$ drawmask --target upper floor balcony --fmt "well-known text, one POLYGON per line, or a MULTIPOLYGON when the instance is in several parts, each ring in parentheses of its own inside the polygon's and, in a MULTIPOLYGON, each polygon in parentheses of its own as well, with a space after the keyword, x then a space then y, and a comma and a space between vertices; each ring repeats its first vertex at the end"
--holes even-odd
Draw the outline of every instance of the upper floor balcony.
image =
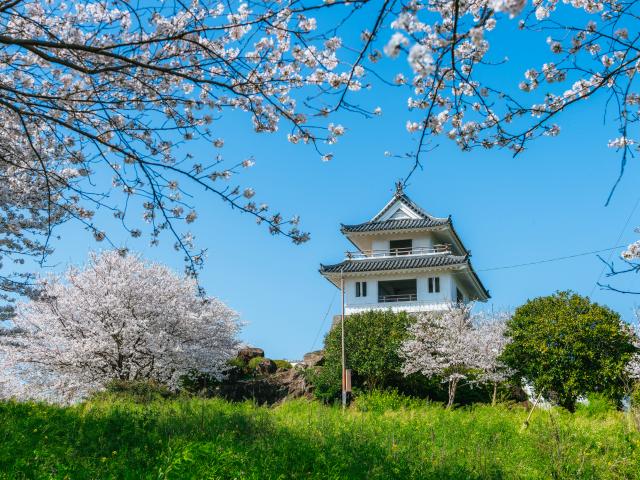
POLYGON ((378 250, 365 250, 353 252, 346 252, 345 258, 348 260, 353 260, 379 258, 383 258, 401 256, 412 256, 435 255, 452 254, 451 244, 438 244, 431 247, 421 247, 417 246, 393 248, 378 250))

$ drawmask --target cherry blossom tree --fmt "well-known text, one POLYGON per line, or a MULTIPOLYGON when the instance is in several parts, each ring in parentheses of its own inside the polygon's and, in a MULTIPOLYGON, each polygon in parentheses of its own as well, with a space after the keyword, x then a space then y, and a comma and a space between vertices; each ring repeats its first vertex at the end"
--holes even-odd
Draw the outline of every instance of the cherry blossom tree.
POLYGON ((428 377, 440 377, 448 386, 448 399, 447 408, 451 407, 454 403, 457 386, 461 380, 467 379, 471 370, 478 367, 478 351, 474 336, 470 306, 463 305, 450 308, 443 312, 429 312, 419 315, 415 323, 410 326, 408 331, 410 338, 401 345, 400 355, 404 360, 402 371, 404 375, 420 373, 428 377))
MULTIPOLYGON (((383 51, 391 58, 405 57, 411 72, 410 78, 400 71, 395 81, 411 90, 408 105, 415 117, 407 121, 407 131, 418 134, 419 140, 415 156, 416 166, 420 167, 420 156, 434 135, 446 135, 466 151, 477 146, 485 148, 507 147, 516 154, 522 151, 530 141, 539 136, 557 136, 561 128, 555 121, 561 112, 600 93, 611 96, 617 106, 615 119, 618 123, 621 137, 609 140, 609 146, 629 155, 637 140, 629 136, 630 125, 637 122, 640 93, 634 81, 640 64, 640 39, 636 30, 640 9, 636 2, 621 0, 533 0, 445 0, 404 3, 390 25, 393 31, 383 51), (539 39, 549 45, 549 62, 524 70, 522 79, 515 81, 521 94, 517 95, 510 81, 501 76, 487 79, 487 73, 508 61, 499 45, 489 43, 489 37, 501 21, 517 21, 521 30, 536 33, 539 39)), ((529 34, 528 41, 537 38, 529 34)))
POLYGON ((472 305, 456 305, 443 312, 431 312, 420 314, 417 321, 409 327, 409 338, 401 347, 400 354, 404 360, 403 371, 405 375, 420 373, 428 377, 440 377, 448 386, 448 398, 447 409, 453 405, 457 388, 462 380, 472 384, 489 384, 493 386, 492 405, 496 402, 498 385, 510 378, 513 372, 499 359, 509 340, 504 334, 509 315, 503 313, 493 314, 471 314, 472 305))
MULTIPOLYGON (((174 237, 176 249, 184 253, 189 274, 194 274, 203 261, 203 250, 195 248, 192 235, 178 226, 179 222, 192 223, 198 216, 190 201, 195 188, 207 192, 268 226, 270 233, 286 235, 299 244, 310 237, 299 229, 297 216, 286 218, 256 199, 255 189, 236 182, 238 174, 255 163, 251 158, 226 161, 219 152, 225 141, 215 134, 215 123, 228 109, 248 112, 256 132, 276 132, 281 122, 288 126, 290 141, 305 143, 334 142, 345 130, 340 124, 311 123, 303 105, 292 94, 303 86, 310 95, 313 88, 358 89, 360 70, 339 70, 336 54, 342 43, 336 36, 312 38, 317 22, 308 15, 323 4, 306 5, 298 0, 279 2, 220 2, 207 0, 152 2, 132 2, 125 0, 98 0, 67 2, 32 0, 0 0, 0 174, 3 180, 0 193, 3 275, 0 286, 6 293, 29 293, 32 278, 26 273, 7 273, 7 262, 23 262, 28 256, 43 260, 51 251, 54 226, 73 218, 90 230, 98 241, 110 240, 109 234, 96 220, 95 210, 110 211, 134 238, 148 232, 154 245, 165 230, 174 237), (197 156, 188 145, 198 141, 209 146, 209 154, 197 156)), ((312 109, 321 119, 328 112, 312 109)))
POLYGON ((44 259, 53 247, 54 229, 60 223, 74 218, 92 232, 96 239, 110 241, 110 232, 100 223, 96 210, 110 211, 134 238, 148 233, 154 245, 166 231, 186 258, 188 273, 195 274, 205 256, 186 226, 198 218, 191 198, 199 191, 206 192, 266 225, 271 233, 286 235, 299 244, 310 236, 299 228, 297 215, 282 215, 257 199, 255 189, 236 180, 241 172, 255 163, 251 158, 225 160, 221 152, 225 139, 218 135, 217 122, 230 110, 246 112, 256 132, 284 131, 291 143, 311 145, 325 162, 333 157, 331 147, 348 129, 330 117, 340 110, 371 116, 383 114, 377 105, 361 105, 356 96, 361 89, 387 84, 406 91, 397 97, 407 105, 406 128, 416 141, 414 150, 397 154, 410 160, 405 182, 420 168, 438 136, 450 139, 462 149, 505 148, 519 155, 534 138, 560 134, 561 113, 600 96, 608 100, 605 114, 620 130, 608 143, 621 154, 620 176, 640 142, 632 133, 639 118, 640 94, 636 80, 640 61, 639 4, 632 0, 383 0, 305 0, 222 2, 210 0, 139 2, 120 0, 55 1, 51 0, 0 0, 0 172, 5 181, 0 189, 0 233, 8 246, 2 249, 3 277, 0 286, 7 292, 29 292, 29 273, 9 273, 6 264, 32 258, 44 259), (521 79, 511 80, 498 70, 507 61, 501 43, 491 41, 492 32, 507 22, 516 22, 521 30, 549 46, 549 61, 526 68, 521 79), (209 154, 197 154, 195 145, 208 145, 209 154), (383 58, 396 59, 390 73, 383 58))
POLYGON ((500 384, 508 380, 515 373, 501 361, 500 357, 505 347, 509 342, 509 338, 505 336, 506 325, 509 315, 504 313, 497 313, 495 314, 479 314, 474 320, 473 339, 477 349, 476 366, 481 372, 476 380, 480 383, 487 383, 491 384, 493 388, 492 397, 492 405, 495 405, 497 397, 497 389, 500 384))
POLYGON ((28 303, 19 303, 13 333, 2 338, 3 353, 0 358, 6 395, 72 402, 100 388, 111 380, 155 380, 176 389, 181 377, 196 371, 220 378, 227 362, 237 351, 238 315, 217 299, 200 296, 195 279, 177 275, 165 266, 143 261, 139 256, 112 251, 92 255, 84 269, 70 268, 63 277, 52 277, 43 281, 39 296, 28 303))

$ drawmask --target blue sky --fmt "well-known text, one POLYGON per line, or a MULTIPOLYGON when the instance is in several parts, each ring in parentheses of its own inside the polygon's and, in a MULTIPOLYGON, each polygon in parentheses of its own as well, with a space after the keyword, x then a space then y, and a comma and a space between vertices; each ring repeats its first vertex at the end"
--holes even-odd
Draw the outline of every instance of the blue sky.
MULTIPOLYGON (((379 86, 352 99, 371 108, 381 105, 384 115, 368 120, 352 114, 341 114, 336 120, 348 127, 347 134, 332 149, 335 159, 325 164, 311 147, 289 144, 284 133, 254 135, 248 116, 238 113, 226 114, 216 127, 225 141, 224 156, 235 161, 253 156, 257 164, 238 180, 256 189, 258 201, 265 200, 286 215, 300 214, 303 228, 313 235, 309 243, 295 247, 283 237, 272 237, 250 217, 233 211, 213 197, 199 191, 195 202, 200 216, 193 229, 198 245, 208 249, 208 259, 200 279, 208 294, 217 296, 236 309, 247 323, 242 334, 243 341, 262 347, 271 358, 300 358, 304 352, 319 348, 333 315, 340 310, 335 287, 318 275, 319 264, 341 261, 345 250, 353 248, 339 232, 339 224, 367 221, 392 197, 395 181, 405 176, 411 162, 383 155, 386 150, 400 154, 412 149, 412 139, 406 132, 406 91, 379 86)), ((512 309, 530 298, 569 288, 611 307, 628 319, 640 298, 601 290, 595 287, 603 266, 595 255, 525 267, 497 270, 489 269, 608 248, 637 239, 632 229, 640 224, 640 207, 636 210, 623 230, 640 195, 638 184, 640 166, 633 158, 610 206, 603 206, 619 170, 619 154, 606 147, 607 140, 618 135, 613 124, 603 123, 602 98, 565 113, 558 119, 563 129, 560 137, 540 139, 514 160, 508 151, 475 151, 463 153, 443 137, 434 140, 439 146, 425 158, 424 169, 413 176, 405 192, 433 216, 452 215, 457 230, 472 255, 473 264, 492 295, 487 308, 512 309)), ((503 51, 513 59, 502 71, 511 88, 521 80, 524 69, 549 59, 544 37, 519 37, 512 24, 495 34, 498 56, 507 43, 515 52, 503 51), (518 52, 527 49, 526 62, 518 52)), ((89 250, 102 247, 76 225, 67 225, 59 230, 62 237, 50 262, 53 270, 62 270, 67 263, 83 263, 89 250)), ((151 248, 142 240, 132 240, 116 233, 113 239, 181 271, 183 257, 171 248, 172 242, 167 236, 159 247, 151 248)), ((637 277, 615 280, 619 286, 640 289, 637 277)), ((381 67, 391 74, 391 67, 405 67, 402 59, 394 64, 386 60, 381 67)), ((199 155, 212 155, 212 149, 200 145, 199 155)))

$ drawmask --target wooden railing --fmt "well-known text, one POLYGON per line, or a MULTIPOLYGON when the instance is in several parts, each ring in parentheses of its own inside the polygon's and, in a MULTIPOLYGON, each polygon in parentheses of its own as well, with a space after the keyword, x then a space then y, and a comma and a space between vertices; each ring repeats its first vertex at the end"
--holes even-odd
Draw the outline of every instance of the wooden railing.
POLYGON ((434 255, 451 253, 451 246, 448 244, 439 244, 432 247, 414 247, 398 248, 382 250, 364 250, 356 252, 346 252, 346 259, 361 259, 374 258, 389 257, 411 255, 434 255))
POLYGON ((378 303, 400 302, 417 301, 417 293, 409 293, 411 294, 388 295, 378 295, 378 303))

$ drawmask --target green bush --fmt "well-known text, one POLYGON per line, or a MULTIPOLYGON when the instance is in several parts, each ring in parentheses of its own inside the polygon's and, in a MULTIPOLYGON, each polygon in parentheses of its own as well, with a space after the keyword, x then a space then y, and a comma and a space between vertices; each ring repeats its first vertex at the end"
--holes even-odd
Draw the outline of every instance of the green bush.
MULTIPOLYGON (((267 361, 273 361, 268 358, 264 357, 255 357, 250 360, 247 365, 247 370, 249 374, 253 374, 257 372, 260 363, 266 360, 267 361)), ((278 361, 274 362, 277 366, 277 362, 278 361)))
POLYGON ((617 409, 616 403, 610 398, 600 393, 592 393, 586 396, 586 402, 577 404, 576 413, 589 417, 598 418, 604 418, 613 411, 617 409))
POLYGON ((181 391, 194 395, 209 396, 213 395, 217 387, 221 384, 216 378, 209 374, 195 371, 180 378, 180 387, 181 391))
POLYGON ((293 367, 291 363, 286 360, 274 360, 275 363, 278 369, 284 370, 288 370, 292 368, 293 367))
MULTIPOLYGON (((398 355, 399 346, 407 337, 407 328, 415 319, 404 312, 396 313, 389 311, 370 311, 345 317, 345 348, 347 355, 347 368, 352 369, 352 386, 356 395, 365 391, 392 389, 403 395, 430 399, 437 402, 447 401, 447 390, 439 378, 427 378, 420 374, 413 374, 406 377, 401 373, 402 361, 398 355)), ((324 339, 325 362, 324 366, 306 370, 305 374, 308 381, 313 385, 315 397, 327 403, 339 400, 341 389, 341 330, 333 327, 324 339)), ((460 385, 457 395, 457 404, 464 405, 491 401, 491 386, 468 385, 460 385)), ((500 388, 500 398, 512 398, 508 390, 500 388)))
POLYGON ((512 318, 508 321, 506 335, 512 339, 503 352, 503 360, 521 376, 532 382, 534 388, 570 411, 574 410, 577 397, 592 392, 599 392, 619 402, 624 394, 624 369, 635 350, 629 330, 623 323, 618 314, 607 308, 571 292, 559 292, 551 296, 536 298, 517 308, 512 318))
POLYGON ((238 357, 237 357, 228 361, 227 363, 229 367, 235 367, 239 369, 243 369, 247 366, 246 362, 242 359, 238 357))
MULTIPOLYGON (((415 320, 405 312, 396 313, 388 311, 369 311, 345 317, 345 346, 347 366, 352 372, 352 384, 355 390, 371 390, 397 387, 403 377, 401 371, 402 362, 398 355, 398 350, 401 344, 407 337, 407 327, 415 320)), ((341 389, 341 329, 334 327, 328 332, 324 342, 325 365, 310 375, 310 380, 313 384, 316 397, 325 401, 331 401, 338 397, 341 389)))

